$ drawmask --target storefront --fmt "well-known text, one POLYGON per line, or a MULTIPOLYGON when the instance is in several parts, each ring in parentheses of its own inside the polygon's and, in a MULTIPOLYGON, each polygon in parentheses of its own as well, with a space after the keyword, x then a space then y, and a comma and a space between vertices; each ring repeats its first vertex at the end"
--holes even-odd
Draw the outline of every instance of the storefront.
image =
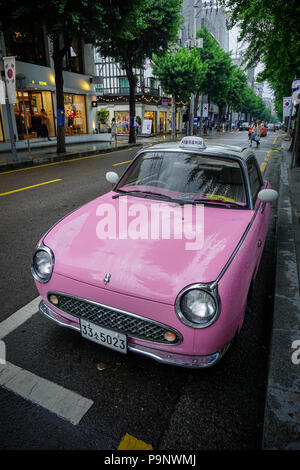
POLYGON ((145 111, 144 114, 144 119, 146 120, 150 120, 152 121, 152 125, 151 134, 156 134, 157 132, 157 120, 156 115, 157 117, 157 112, 153 111, 145 111))
POLYGON ((65 93, 64 96, 65 123, 66 131, 66 135, 69 135, 87 134, 87 126, 86 105, 85 96, 83 95, 69 93, 65 93))
POLYGON ((47 91, 37 90, 31 91, 27 90, 23 92, 23 96, 21 91, 17 91, 16 94, 17 101, 14 105, 14 109, 17 129, 18 133, 18 139, 22 140, 26 139, 26 135, 25 116, 26 116, 27 125, 29 138, 32 139, 46 137, 42 124, 42 120, 41 111, 44 109, 47 115, 47 124, 49 137, 56 137, 55 128, 53 106, 52 91, 47 91), (23 105, 23 97, 24 101, 25 109, 23 105))
POLYGON ((167 112, 163 111, 159 113, 160 122, 160 133, 164 133, 167 132, 167 112))

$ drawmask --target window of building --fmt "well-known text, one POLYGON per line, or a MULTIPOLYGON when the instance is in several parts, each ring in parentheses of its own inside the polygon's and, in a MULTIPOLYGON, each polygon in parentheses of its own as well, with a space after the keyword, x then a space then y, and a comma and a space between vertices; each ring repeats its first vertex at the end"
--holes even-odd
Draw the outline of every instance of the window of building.
POLYGON ((120 93, 127 94, 129 93, 129 82, 127 78, 123 77, 121 78, 119 78, 120 93))
POLYGON ((6 52, 7 56, 15 56, 17 60, 38 65, 47 65, 45 48, 44 35, 42 29, 38 30, 35 30, 30 33, 23 33, 17 32, 4 34, 5 40, 6 52))
POLYGON ((73 94, 64 94, 65 123, 66 129, 66 135, 70 135, 87 134, 87 122, 86 113, 85 96, 81 95, 73 94))
POLYGON ((19 140, 24 140, 26 137, 25 116, 26 116, 29 138, 32 139, 37 138, 46 137, 46 131, 43 125, 42 126, 43 121, 41 113, 42 109, 44 109, 47 115, 46 123, 49 137, 55 137, 55 129, 53 108, 52 93, 49 91, 27 91, 23 92, 25 110, 23 106, 22 92, 18 90, 16 94, 17 101, 14 107, 15 116, 19 140))
POLYGON ((82 49, 82 45, 80 40, 74 39, 65 56, 63 62, 63 69, 67 71, 78 73, 83 73, 83 68, 82 49))

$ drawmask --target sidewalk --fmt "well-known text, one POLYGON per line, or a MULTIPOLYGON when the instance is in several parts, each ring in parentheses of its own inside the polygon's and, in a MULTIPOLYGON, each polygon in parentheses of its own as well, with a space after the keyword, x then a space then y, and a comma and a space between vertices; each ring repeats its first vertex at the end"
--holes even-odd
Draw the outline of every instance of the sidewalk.
POLYGON ((118 136, 118 141, 117 146, 114 141, 111 144, 109 141, 81 142, 77 144, 66 144, 66 152, 61 154, 56 154, 56 141, 49 145, 32 149, 30 153, 26 150, 17 150, 17 161, 12 162, 12 156, 11 152, 0 152, 0 172, 20 168, 27 166, 32 166, 55 161, 59 161, 82 157, 90 155, 95 155, 99 153, 110 152, 120 148, 131 148, 137 146, 141 146, 149 144, 152 139, 138 137, 136 144, 128 144, 128 136, 124 137, 118 136))
POLYGON ((299 285, 300 263, 300 168, 290 170, 291 154, 288 150, 290 143, 282 141, 281 152, 282 154, 278 208, 277 239, 276 281, 274 297, 274 310, 269 359, 269 371, 266 398, 263 439, 262 448, 280 450, 300 450, 300 308, 299 285))
MULTIPOLYGON (((66 152, 62 154, 56 154, 56 139, 50 142, 42 142, 37 146, 31 148, 30 154, 27 149, 17 149, 17 160, 12 163, 12 155, 10 151, 0 152, 0 172, 26 167, 66 160, 83 157, 100 153, 111 152, 117 149, 123 149, 149 145, 172 140, 170 133, 156 136, 137 136, 136 144, 128 144, 128 135, 118 135, 118 142, 116 146, 114 142, 106 141, 92 141, 76 143, 66 143, 66 152)), ((214 138, 222 134, 213 134, 211 135, 200 135, 206 139, 214 138)), ((176 133, 176 140, 180 140, 184 134, 176 133)))

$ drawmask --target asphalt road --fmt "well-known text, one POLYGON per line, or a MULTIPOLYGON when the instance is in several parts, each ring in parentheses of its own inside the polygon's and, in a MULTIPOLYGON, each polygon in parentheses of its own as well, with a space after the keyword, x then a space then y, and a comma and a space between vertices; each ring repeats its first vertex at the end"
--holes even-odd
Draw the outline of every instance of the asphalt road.
MULTIPOLYGON (((248 307, 245 324, 233 347, 216 367, 206 370, 191 370, 162 365, 132 353, 124 356, 81 338, 78 333, 58 327, 37 313, 5 338, 7 361, 93 401, 93 405, 76 426, 36 404, 0 387, 1 412, 0 429, 0 449, 96 449, 115 450, 126 433, 153 446, 154 450, 189 451, 207 449, 260 449, 261 441, 268 360, 268 346, 272 317, 275 268, 275 226, 274 207, 253 300, 248 307)), ((0 174, 0 194, 8 193, 0 197, 1 224, 0 231, 0 278, 1 300, 0 323, 39 295, 30 274, 31 255, 36 243, 55 222, 76 208, 108 191, 110 186, 105 179, 105 173, 110 170, 122 172, 138 150, 119 151, 69 162, 0 174)), ((278 153, 272 152, 264 173, 274 188, 278 190, 278 153)), ((238 132, 216 137, 218 142, 247 146, 247 132, 238 132)), ((260 148, 255 150, 260 166, 271 149, 275 134, 261 140, 260 148)))

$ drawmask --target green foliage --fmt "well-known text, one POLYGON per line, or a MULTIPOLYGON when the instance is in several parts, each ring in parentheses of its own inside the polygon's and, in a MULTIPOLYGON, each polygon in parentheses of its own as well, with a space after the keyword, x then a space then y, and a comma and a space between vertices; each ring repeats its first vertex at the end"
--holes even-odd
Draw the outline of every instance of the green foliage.
POLYGON ((153 55, 153 72, 155 76, 157 76, 165 93, 176 95, 184 99, 188 99, 189 95, 199 89, 207 71, 206 65, 201 62, 198 52, 194 47, 190 52, 187 48, 182 47, 173 53, 171 52, 167 52, 161 56, 153 55))
POLYGON ((130 12, 126 18, 126 25, 125 29, 117 34, 111 34, 104 36, 99 33, 96 40, 99 50, 104 56, 113 58, 125 68, 129 67, 141 68, 147 58, 151 58, 153 54, 161 54, 167 49, 170 44, 176 40, 179 26, 181 22, 180 15, 182 0, 144 0, 138 7, 130 12))
POLYGON ((105 123, 105 122, 109 117, 109 111, 106 110, 106 108, 102 108, 98 111, 97 112, 98 119, 101 123, 105 123))
POLYGON ((299 26, 300 8, 299 0, 263 0, 245 0, 241 1, 229 0, 221 0, 222 5, 228 8, 230 12, 230 27, 237 25, 240 27, 241 31, 240 39, 246 40, 249 45, 246 53, 245 60, 248 66, 255 66, 260 62, 264 65, 264 69, 259 75, 258 79, 262 81, 267 80, 273 89, 275 94, 276 102, 276 109, 278 114, 282 114, 282 97, 291 95, 291 84, 295 76, 300 76, 300 30, 299 26))

